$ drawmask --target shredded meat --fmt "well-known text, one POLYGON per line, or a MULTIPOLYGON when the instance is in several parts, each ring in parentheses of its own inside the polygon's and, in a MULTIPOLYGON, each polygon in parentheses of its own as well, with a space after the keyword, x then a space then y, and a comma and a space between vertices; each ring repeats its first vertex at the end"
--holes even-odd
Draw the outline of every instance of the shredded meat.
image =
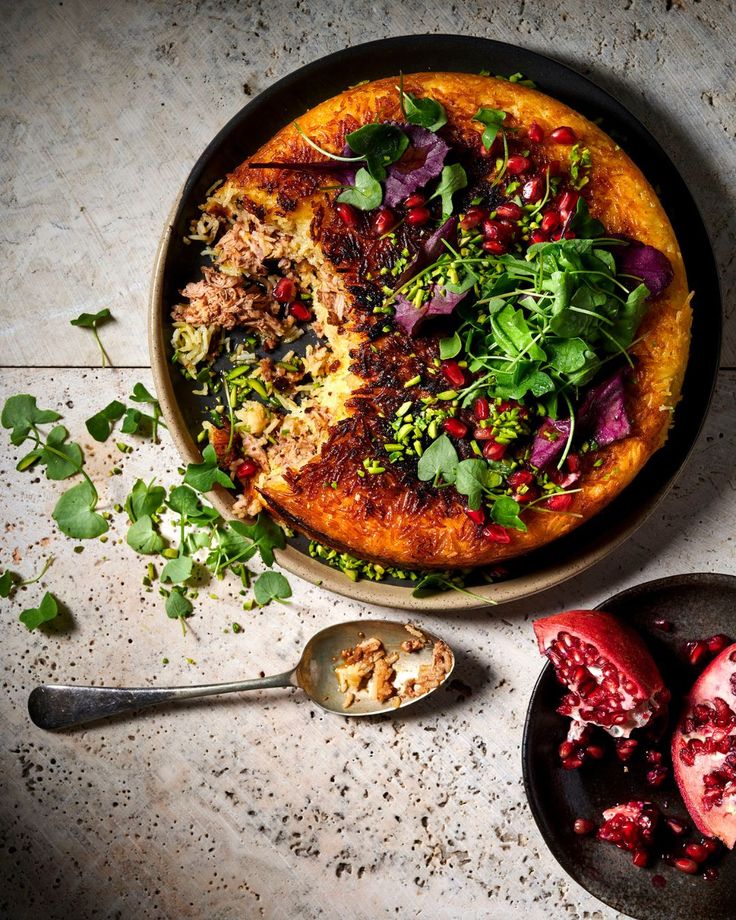
POLYGON ((216 250, 219 261, 236 267, 245 274, 255 276, 266 276, 267 270, 263 263, 265 259, 279 258, 283 254, 284 244, 274 228, 269 228, 246 212, 242 212, 231 228, 217 243, 216 250))
POLYGON ((438 639, 433 646, 433 658, 431 664, 420 666, 416 680, 409 683, 404 687, 404 695, 409 698, 422 696, 440 685, 453 666, 453 656, 451 650, 444 641, 438 639))
POLYGON ((244 286, 242 279, 222 273, 210 267, 203 267, 204 280, 188 284, 181 293, 190 303, 175 306, 172 315, 174 320, 197 325, 216 324, 226 329, 232 329, 239 326, 250 328, 261 336, 267 348, 274 348, 282 336, 295 325, 293 316, 287 316, 282 320, 278 318, 279 305, 255 285, 244 286))

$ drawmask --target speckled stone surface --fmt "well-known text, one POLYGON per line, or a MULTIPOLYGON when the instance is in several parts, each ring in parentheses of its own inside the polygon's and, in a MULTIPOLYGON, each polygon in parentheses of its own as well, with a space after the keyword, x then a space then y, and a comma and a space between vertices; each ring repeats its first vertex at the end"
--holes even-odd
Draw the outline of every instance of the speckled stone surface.
MULTIPOLYGON (((379 917, 608 920, 618 917, 567 879, 547 852, 529 814, 521 785, 520 737, 528 696, 541 666, 532 639, 530 617, 574 605, 591 606, 626 586, 663 575, 700 570, 736 573, 733 528, 736 500, 733 433, 736 426, 736 335, 727 322, 723 368, 711 418, 677 486, 638 534, 596 569, 529 602, 450 617, 426 616, 426 623, 450 640, 460 660, 452 687, 397 718, 353 721, 323 714, 294 691, 277 690, 196 704, 53 736, 32 728, 24 709, 29 689, 45 681, 145 685, 208 682, 282 671, 294 663, 307 636, 338 619, 371 616, 371 610, 294 579, 291 604, 245 613, 234 578, 205 586, 186 638, 141 583, 146 564, 125 545, 123 518, 115 514, 109 542, 88 541, 79 555, 49 518, 62 485, 14 469, 19 454, 0 431, 0 486, 3 505, 0 563, 29 578, 50 554, 56 559, 41 582, 0 603, 3 628, 0 717, 0 916, 13 920, 310 918, 379 917), (29 634, 16 617, 49 590, 65 605, 58 628, 29 634)), ((3 9, 0 170, 3 207, 0 400, 26 390, 61 412, 73 436, 81 441, 105 508, 121 502, 138 476, 175 484, 179 460, 165 434, 159 447, 137 441, 130 455, 90 442, 83 421, 112 398, 125 398, 136 379, 151 385, 147 370, 92 370, 98 358, 90 336, 67 325, 71 316, 109 306, 117 318, 104 334, 115 365, 146 367, 145 302, 156 243, 170 203, 204 144, 247 99, 290 69, 347 44, 412 31, 465 32, 515 42, 561 57, 616 93, 658 137, 687 178, 708 222, 721 267, 726 310, 733 310, 734 95, 732 6, 716 2, 596 4, 557 0, 511 4, 325 3, 43 3, 37 0, 3 9)))

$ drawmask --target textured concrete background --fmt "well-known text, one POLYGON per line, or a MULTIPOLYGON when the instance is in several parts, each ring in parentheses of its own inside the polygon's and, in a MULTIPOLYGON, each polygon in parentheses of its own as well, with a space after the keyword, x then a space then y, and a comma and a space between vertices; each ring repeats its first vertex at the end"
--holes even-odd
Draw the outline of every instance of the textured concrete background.
MULTIPOLYGON (((14 470, 17 453, 0 437, 0 477, 6 522, 0 540, 0 564, 30 576, 49 553, 57 558, 43 581, 2 604, 3 629, 0 761, 0 916, 11 918, 127 918, 376 917, 609 920, 617 916, 568 880, 548 853, 528 812, 521 785, 519 743, 527 700, 540 666, 531 637, 529 617, 572 605, 593 605, 631 583, 685 571, 736 571, 732 526, 736 505, 733 452, 736 392, 736 336, 729 320, 717 397, 706 430, 677 487, 636 537, 593 571, 528 603, 426 622, 446 636, 460 656, 458 680, 440 699, 392 720, 351 722, 325 715, 288 690, 218 701, 55 736, 32 729, 25 714, 26 693, 38 682, 192 683, 281 671, 294 662, 305 638, 320 627, 372 611, 293 579, 292 604, 244 614, 233 579, 216 584, 200 602, 186 639, 139 584, 144 568, 115 529, 108 543, 89 542, 80 556, 55 531, 49 516, 59 485, 14 470), (65 603, 63 630, 29 634, 17 621, 18 611, 36 603, 47 587, 65 603), (234 619, 245 627, 238 636, 228 629, 234 619)), ((0 328, 0 397, 30 389, 44 406, 58 407, 73 435, 81 439, 105 507, 121 500, 139 475, 174 483, 179 459, 166 437, 159 448, 141 443, 125 458, 82 437, 84 419, 140 379, 151 384, 146 368, 145 301, 157 240, 173 198, 205 144, 247 100, 291 69, 350 43, 413 32, 458 32, 502 39, 553 55, 590 75, 634 111, 662 143, 689 183, 709 227, 721 270, 726 311, 732 316, 734 277, 734 17, 730 2, 679 2, 373 3, 92 3, 35 1, 2 6, 0 157, 2 320, 0 328), (103 333, 117 370, 99 371, 92 337, 68 326, 69 317, 105 306, 117 317, 103 333)))

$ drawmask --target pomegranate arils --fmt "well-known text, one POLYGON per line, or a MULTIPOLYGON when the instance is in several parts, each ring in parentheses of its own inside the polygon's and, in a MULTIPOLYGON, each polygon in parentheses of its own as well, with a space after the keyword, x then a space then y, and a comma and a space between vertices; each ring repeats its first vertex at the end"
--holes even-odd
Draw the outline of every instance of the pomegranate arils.
POLYGON ((384 235, 390 231, 394 226, 396 222, 396 217, 393 211, 389 208, 385 207, 378 210, 374 216, 371 223, 372 229, 375 235, 379 237, 384 235))
POLYGON ((581 836, 589 835, 595 828, 594 822, 583 818, 579 818, 575 820, 573 827, 574 833, 581 836))
POLYGON ((290 312, 297 320, 305 322, 310 320, 312 318, 311 311, 301 303, 296 302, 291 304, 290 308, 290 312))
POLYGON ((540 230, 534 230, 530 235, 530 241, 534 244, 543 243, 548 241, 548 236, 540 230))
POLYGON ((574 144, 577 139, 575 132, 570 126, 560 126, 552 131, 550 134, 550 138, 557 143, 567 145, 574 144))
POLYGON ((348 227, 353 229, 358 226, 359 218, 357 210, 349 204, 345 203, 337 203, 335 206, 335 210, 343 223, 348 227))
POLYGON ((441 370, 447 381, 457 388, 464 386, 466 381, 465 374, 463 370, 456 361, 444 361, 441 365, 441 370))
POLYGON ((443 423, 443 427, 445 431, 453 437, 458 438, 462 438, 468 433, 468 426, 457 418, 448 418, 443 423))
POLYGON ((708 654, 708 646, 706 642, 699 640, 685 643, 685 650, 690 663, 692 666, 696 666, 704 661, 708 654))
POLYGON ((529 158, 519 155, 513 155, 508 157, 506 168, 507 173, 511 175, 519 175, 527 171, 531 165, 529 158))
POLYGON ((464 229, 471 229, 482 223, 488 217, 488 209, 478 206, 471 206, 466 212, 463 218, 460 222, 460 226, 464 229))
POLYGON ((635 753, 639 743, 636 739, 626 738, 616 740, 615 746, 617 759, 623 763, 628 763, 635 753))
POLYGON ((542 128, 534 121, 530 126, 528 130, 528 134, 529 140, 533 143, 540 143, 544 138, 544 132, 542 128))
POLYGON ((540 226, 540 230, 544 233, 550 233, 559 227, 561 220, 559 213, 555 211, 547 211, 543 216, 540 226))
POLYGON ((498 206, 496 210, 497 215, 500 217, 512 220, 518 220, 522 217, 523 213, 522 209, 514 202, 507 202, 498 206))
POLYGON ((690 843, 685 845, 685 852, 687 855, 698 863, 704 862, 710 855, 709 850, 701 844, 694 843, 690 843))
POLYGON ((543 178, 537 176, 527 181, 523 186, 521 192, 522 198, 529 203, 535 203, 541 199, 544 193, 545 185, 543 178))
POLYGON ((484 523, 485 519, 485 513, 483 509, 475 509, 465 508, 465 513, 475 524, 480 526, 484 523))
POLYGON ((509 475, 508 480, 509 485, 513 488, 516 489, 523 485, 529 485, 534 482, 534 477, 530 470, 521 469, 513 472, 509 475))
POLYGON ((489 439, 484 446, 482 452, 484 457, 489 460, 496 461, 500 460, 504 457, 506 450, 506 445, 497 442, 489 439))
POLYGON ((669 768, 665 766, 658 766, 647 772, 646 776, 646 780, 649 785, 655 788, 657 788, 662 785, 669 775, 669 768))
POLYGON ((693 859, 682 857, 674 860, 674 866, 681 871, 688 874, 694 874, 698 872, 698 864, 693 859))
POLYGON ((635 866, 642 868, 648 866, 650 859, 650 855, 648 851, 643 849, 638 849, 633 852, 632 861, 635 866))
POLYGON ((415 193, 406 198, 404 203, 406 208, 409 209, 415 208, 424 205, 426 202, 425 197, 421 194, 415 193))
POLYGON ((705 641, 711 654, 715 655, 719 653, 731 643, 731 640, 726 636, 722 634, 717 634, 705 641))
POLYGON ((671 833, 678 837, 684 836, 688 830, 688 826, 685 822, 672 818, 667 818, 666 823, 671 833))
POLYGON ((247 458, 236 468, 236 476, 240 479, 247 479, 253 476, 258 471, 259 467, 251 458, 247 458))
POLYGON ((633 851, 650 848, 653 843, 660 815, 656 806, 648 802, 634 801, 616 806, 603 812, 604 822, 598 831, 598 838, 611 843, 622 849, 633 851))
POLYGON ((567 190, 561 194, 557 202, 558 208, 563 217, 567 216, 575 209, 580 196, 580 194, 576 191, 567 190))
POLYGON ((511 538, 509 533, 503 526, 496 524, 485 525, 482 531, 483 536, 490 541, 501 544, 507 544, 511 542, 511 538))
POLYGON ((420 207, 412 208, 407 213, 405 219, 406 223, 413 226, 422 226, 430 220, 431 215, 428 208, 422 206, 420 207))
POLYGON ((473 404, 473 410, 475 417, 478 421, 481 421, 489 418, 490 414, 490 405, 488 399, 483 397, 478 397, 473 404))
POLYGON ((297 288, 296 284, 292 279, 284 277, 280 279, 273 289, 273 296, 275 300, 281 303, 290 303, 297 297, 297 288))
POLYGON ((546 507, 554 511, 564 511, 568 510, 572 503, 575 495, 568 493, 557 493, 549 497, 545 503, 546 507))
POLYGON ((488 239, 483 242, 482 247, 484 251, 489 252, 495 255, 503 255, 507 253, 508 249, 507 245, 500 240, 488 239))

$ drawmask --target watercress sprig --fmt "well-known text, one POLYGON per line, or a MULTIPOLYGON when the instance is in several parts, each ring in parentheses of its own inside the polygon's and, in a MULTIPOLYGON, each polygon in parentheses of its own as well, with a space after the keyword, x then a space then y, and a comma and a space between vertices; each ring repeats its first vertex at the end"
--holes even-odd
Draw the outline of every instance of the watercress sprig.
POLYGON ((111 367, 111 362, 100 339, 98 331, 98 326, 108 321, 113 319, 111 312, 108 308, 105 308, 94 314, 84 312, 74 319, 70 320, 70 324, 76 327, 91 329, 100 351, 103 369, 109 364, 111 367))

